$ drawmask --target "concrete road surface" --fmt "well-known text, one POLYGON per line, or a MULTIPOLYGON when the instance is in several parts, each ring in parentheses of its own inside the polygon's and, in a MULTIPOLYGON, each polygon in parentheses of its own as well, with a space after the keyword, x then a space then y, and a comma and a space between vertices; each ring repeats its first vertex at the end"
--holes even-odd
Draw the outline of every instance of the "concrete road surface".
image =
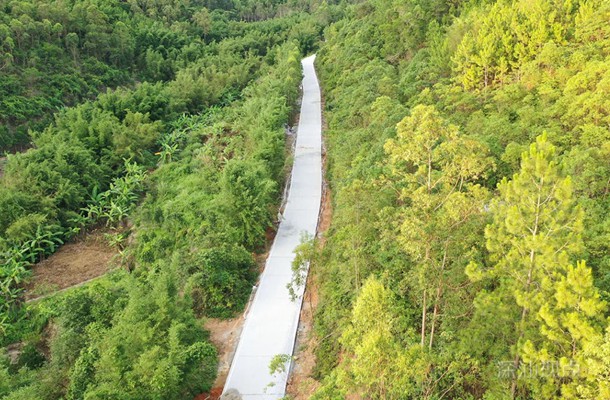
POLYGON ((274 356, 282 354, 293 355, 294 346, 302 300, 302 290, 298 293, 299 297, 295 302, 291 301, 287 288, 292 276, 291 265, 294 258, 294 249, 299 244, 302 233, 306 232, 311 236, 315 235, 320 208, 322 181, 321 158, 321 104, 319 87, 313 64, 316 56, 311 56, 302 60, 304 72, 303 87, 303 96, 289 193, 285 211, 254 297, 253 301, 247 314, 245 323, 223 392, 227 398, 238 398, 237 393, 244 399, 278 399, 284 397, 288 373, 279 373, 272 376, 269 372, 269 364, 274 356))

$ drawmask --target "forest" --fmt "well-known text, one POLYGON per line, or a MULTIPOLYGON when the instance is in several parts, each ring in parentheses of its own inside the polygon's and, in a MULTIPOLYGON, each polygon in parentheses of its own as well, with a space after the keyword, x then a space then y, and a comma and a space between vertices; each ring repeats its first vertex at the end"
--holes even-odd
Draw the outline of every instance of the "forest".
POLYGON ((259 271, 256 259, 264 252, 269 231, 273 231, 291 161, 284 127, 296 120, 302 57, 314 53, 324 100, 326 174, 332 211, 331 227, 296 257, 312 262, 308 287, 319 298, 312 321, 313 387, 306 395, 288 394, 288 399, 610 399, 610 103, 610 0, 370 0, 366 1, 252 0, 19 0, 0 0, 0 152, 0 237, 0 399, 190 399, 211 389, 220 359, 202 322, 209 318, 229 319, 243 312, 259 271), (23 294, 35 264, 100 227, 111 231, 107 238, 118 251, 120 267, 89 284, 28 303, 23 294), (18 342, 19 356, 11 357, 7 349, 18 342))
POLYGON ((326 104, 328 173, 333 209, 332 224, 324 247, 314 259, 320 300, 315 320, 317 399, 610 399, 610 331, 608 303, 610 286, 610 135, 607 91, 610 74, 610 2, 603 0, 398 1, 374 0, 351 5, 342 18, 325 29, 325 40, 317 55, 326 104))
POLYGON ((311 53, 337 7, 306 2, 156 1, 111 2, 91 0, 3 1, 0 28, 4 48, 0 74, 0 145, 7 151, 0 178, 0 346, 0 399, 185 399, 209 391, 217 372, 217 353, 201 323, 208 317, 229 318, 242 311, 257 275, 256 254, 264 250, 266 233, 274 224, 286 173, 287 152, 285 126, 294 120, 301 77, 300 56, 311 53), (66 243, 80 240, 97 228, 107 229, 109 242, 118 250, 120 267, 89 284, 26 304, 23 292, 34 264, 49 257, 66 243), (19 351, 11 356, 6 346, 17 343, 19 351))
POLYGON ((30 142, 28 130, 43 130, 52 120, 53 112, 80 102, 93 99, 106 88, 146 82, 167 82, 176 78, 179 71, 205 56, 207 44, 234 37, 241 37, 253 41, 257 36, 243 21, 256 21, 271 20, 275 15, 295 18, 279 18, 259 32, 268 38, 252 46, 260 52, 267 45, 266 40, 283 41, 287 24, 294 25, 300 17, 296 14, 309 10, 309 3, 296 0, 289 4, 282 1, 223 0, 151 1, 132 0, 121 2, 94 0, 82 1, 78 0, 60 1, 55 0, 29 1, 1 0, 0 5, 0 109, 0 151, 26 148, 30 142))

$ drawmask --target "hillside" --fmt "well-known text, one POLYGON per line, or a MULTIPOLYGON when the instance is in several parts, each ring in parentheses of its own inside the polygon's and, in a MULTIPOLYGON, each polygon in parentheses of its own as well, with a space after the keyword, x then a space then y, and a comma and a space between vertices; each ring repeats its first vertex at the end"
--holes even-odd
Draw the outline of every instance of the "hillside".
POLYGON ((319 387, 313 398, 428 399, 609 399, 610 339, 607 304, 610 272, 610 163, 610 113, 606 93, 610 66, 609 1, 471 1, 463 2, 378 0, 351 5, 344 18, 328 27, 318 60, 325 93, 330 184, 333 201, 333 220, 325 246, 315 261, 320 300, 315 324, 317 359, 315 375, 319 387))
MULTIPOLYGON (((230 319, 244 315, 280 220, 281 199, 293 159, 290 126, 298 119, 302 57, 316 53, 315 69, 321 81, 324 179, 322 229, 282 260, 295 258, 291 283, 306 293, 295 354, 278 354, 269 367, 294 365, 288 399, 521 399, 610 399, 610 0, 370 0, 366 1, 138 0, 123 2, 95 0, 0 1, 0 149, 12 153, 0 158, 0 393, 0 399, 207 399, 217 374, 218 352, 204 326, 233 327, 231 332, 215 332, 216 341, 241 331, 230 319), (48 258, 67 242, 71 249, 95 237, 118 254, 109 273, 105 260, 95 281, 26 304, 33 266, 53 265, 48 258)), ((255 311, 278 329, 272 307, 255 311)), ((249 339, 253 355, 262 357, 256 343, 249 339)))
MULTIPOLYGON (((294 15, 310 8, 308 2, 293 2, 290 6, 281 1, 268 2, 199 0, 179 1, 174 0, 109 2, 94 0, 73 0, 67 1, 45 0, 35 2, 2 0, 0 4, 0 112, 0 151, 28 147, 31 139, 27 129, 41 130, 52 121, 52 114, 61 108, 94 98, 105 89, 145 82, 166 82, 176 79, 178 71, 206 55, 209 44, 233 37, 247 37, 244 21, 258 21, 270 19, 277 15, 294 15)), ((255 50, 264 52, 265 44, 260 42, 255 50)), ((278 19, 274 32, 279 33, 281 23, 278 19)), ((271 40, 284 40, 277 36, 271 40)))
MULTIPOLYGON (((37 64, 42 78, 34 82, 25 97, 18 88, 8 88, 0 99, 13 102, 12 97, 36 112, 21 116, 3 105, 2 111, 14 117, 3 132, 11 143, 26 143, 27 150, 7 155, 0 180, 0 344, 5 347, 0 354, 0 399, 185 399, 209 391, 217 372, 217 351, 203 328, 206 318, 232 318, 243 311, 258 272, 257 261, 273 231, 287 170, 286 126, 294 121, 301 77, 300 57, 314 49, 322 30, 339 8, 300 2, 152 2, 77 2, 4 3, 2 17, 45 22, 51 16, 75 23, 76 15, 96 15, 100 24, 107 27, 105 36, 76 31, 80 41, 92 54, 83 51, 66 61, 61 49, 70 26, 49 36, 27 36, 16 61, 54 50, 53 63, 37 64), (67 242, 73 250, 94 234, 115 248, 117 269, 91 282, 29 303, 24 302, 33 265, 45 260, 67 242), (69 84, 68 76, 87 82, 87 96, 54 87, 59 102, 38 107, 37 94, 48 99, 44 86, 56 80, 69 84), (135 47, 133 57, 114 64, 112 52, 121 50, 113 41, 120 38, 130 42, 165 40, 161 57, 150 46, 135 47), (157 67, 141 63, 144 52, 159 60, 157 67), (102 70, 121 73, 120 79, 106 82, 102 70), (18 135, 20 125, 37 128, 26 137, 18 135), (107 40, 108 52, 99 44, 86 44, 88 39, 107 40), (80 64, 93 64, 99 69, 92 72, 80 64), (123 23, 127 28, 120 34, 116 28, 123 23)), ((23 84, 25 69, 17 62, 0 70, 2 84, 14 78, 23 84)))

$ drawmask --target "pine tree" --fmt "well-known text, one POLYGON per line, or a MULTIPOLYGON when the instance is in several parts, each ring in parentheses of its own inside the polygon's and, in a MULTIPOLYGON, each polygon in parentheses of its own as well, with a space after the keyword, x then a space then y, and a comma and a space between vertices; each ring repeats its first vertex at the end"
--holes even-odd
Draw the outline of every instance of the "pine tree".
MULTIPOLYGON (((494 220, 486 229, 487 247, 490 253, 491 268, 485 272, 493 285, 490 292, 483 292, 477 301, 479 313, 487 313, 491 307, 509 310, 502 314, 495 313, 494 318, 514 324, 513 334, 504 332, 498 336, 503 337, 513 359, 513 369, 510 391, 513 398, 525 390, 535 393, 535 398, 555 398, 562 393, 567 397, 571 391, 569 383, 579 376, 569 369, 583 362, 582 353, 587 341, 598 334, 600 321, 599 316, 605 307, 592 283, 591 272, 583 262, 574 267, 570 263, 584 249, 581 238, 583 214, 572 195, 571 179, 563 175, 555 153, 555 147, 547 141, 546 135, 541 135, 522 157, 521 170, 510 180, 504 179, 498 186, 500 196, 492 205, 494 220)), ((471 264, 469 270, 470 276, 480 278, 482 270, 476 271, 471 264)), ((495 326, 507 326, 503 321, 495 326)))
POLYGON ((601 336, 602 316, 606 307, 593 283, 591 269, 583 261, 577 263, 576 267, 568 265, 566 275, 553 282, 543 282, 543 292, 549 294, 540 308, 537 315, 541 337, 540 343, 536 343, 532 340, 527 340, 523 346, 523 362, 539 367, 539 382, 533 382, 532 386, 538 398, 554 398, 560 386, 562 399, 579 399, 578 389, 588 380, 590 374, 587 370, 588 357, 585 351, 589 345, 601 336))
POLYGON ((337 378, 337 383, 342 392, 347 393, 354 392, 369 399, 399 399, 416 393, 417 375, 423 366, 416 368, 421 350, 417 345, 415 332, 409 328, 406 333, 399 328, 404 324, 399 319, 400 314, 393 294, 377 278, 371 277, 364 284, 354 305, 351 320, 341 339, 346 355, 337 378))
POLYGON ((606 399, 610 398, 610 327, 606 327, 605 335, 597 335, 590 339, 584 351, 584 356, 586 359, 585 367, 587 372, 584 378, 577 387, 576 391, 581 399, 591 400, 606 399))

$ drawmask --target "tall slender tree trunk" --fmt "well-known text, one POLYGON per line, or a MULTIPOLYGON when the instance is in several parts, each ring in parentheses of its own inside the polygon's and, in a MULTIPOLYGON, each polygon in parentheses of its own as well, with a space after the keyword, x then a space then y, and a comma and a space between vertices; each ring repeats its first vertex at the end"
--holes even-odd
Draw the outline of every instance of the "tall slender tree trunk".
POLYGON ((423 296, 422 314, 421 339, 421 347, 423 348, 425 344, 425 339, 426 319, 426 311, 427 307, 426 298, 426 289, 424 289, 423 296))
MULTIPOLYGON (((355 260, 354 265, 355 283, 356 289, 357 291, 361 288, 360 281, 359 255, 357 253, 358 249, 360 249, 362 243, 359 236, 356 240, 352 242, 353 244, 352 250, 355 255, 354 260, 355 260)), ((360 226, 360 212, 359 207, 356 216, 356 222, 357 226, 360 226)))
POLYGON ((441 293, 441 284, 440 282, 437 288, 436 297, 434 305, 433 312, 431 327, 429 343, 429 349, 431 349, 433 345, 435 330, 436 323, 438 312, 441 293))
MULTIPOLYGON (((422 310, 422 316, 421 339, 421 345, 422 349, 425 345, 426 327, 427 301, 427 290, 428 289, 424 288, 422 310)), ((431 191, 431 180, 432 158, 432 153, 430 148, 428 151, 427 177, 427 190, 429 194, 431 191)), ((428 244, 425 255, 424 264, 428 262, 430 257, 430 245, 428 244)))
MULTIPOLYGON (((530 248, 529 261, 530 262, 528 271, 525 289, 526 294, 530 293, 533 277, 533 273, 535 265, 535 258, 536 254, 534 248, 530 248)), ((532 241, 535 242, 535 241, 539 227, 540 209, 541 205, 541 198, 540 189, 543 185, 545 181, 541 181, 538 193, 536 208, 534 225, 532 229, 532 241)), ((520 356, 517 349, 513 363, 514 370, 514 374, 511 386, 511 398, 515 400, 518 380, 518 370, 520 362, 520 356)), ((525 319, 528 312, 527 305, 523 305, 519 327, 519 331, 520 331, 517 343, 525 336, 525 319)))
POLYGON ((431 349, 433 345, 435 330, 439 309, 439 307, 442 295, 443 285, 443 274, 446 263, 447 255, 447 243, 445 243, 445 248, 444 250, 442 264, 441 264, 439 280, 437 287, 436 295, 433 312, 431 330, 430 334, 429 347, 431 349))

